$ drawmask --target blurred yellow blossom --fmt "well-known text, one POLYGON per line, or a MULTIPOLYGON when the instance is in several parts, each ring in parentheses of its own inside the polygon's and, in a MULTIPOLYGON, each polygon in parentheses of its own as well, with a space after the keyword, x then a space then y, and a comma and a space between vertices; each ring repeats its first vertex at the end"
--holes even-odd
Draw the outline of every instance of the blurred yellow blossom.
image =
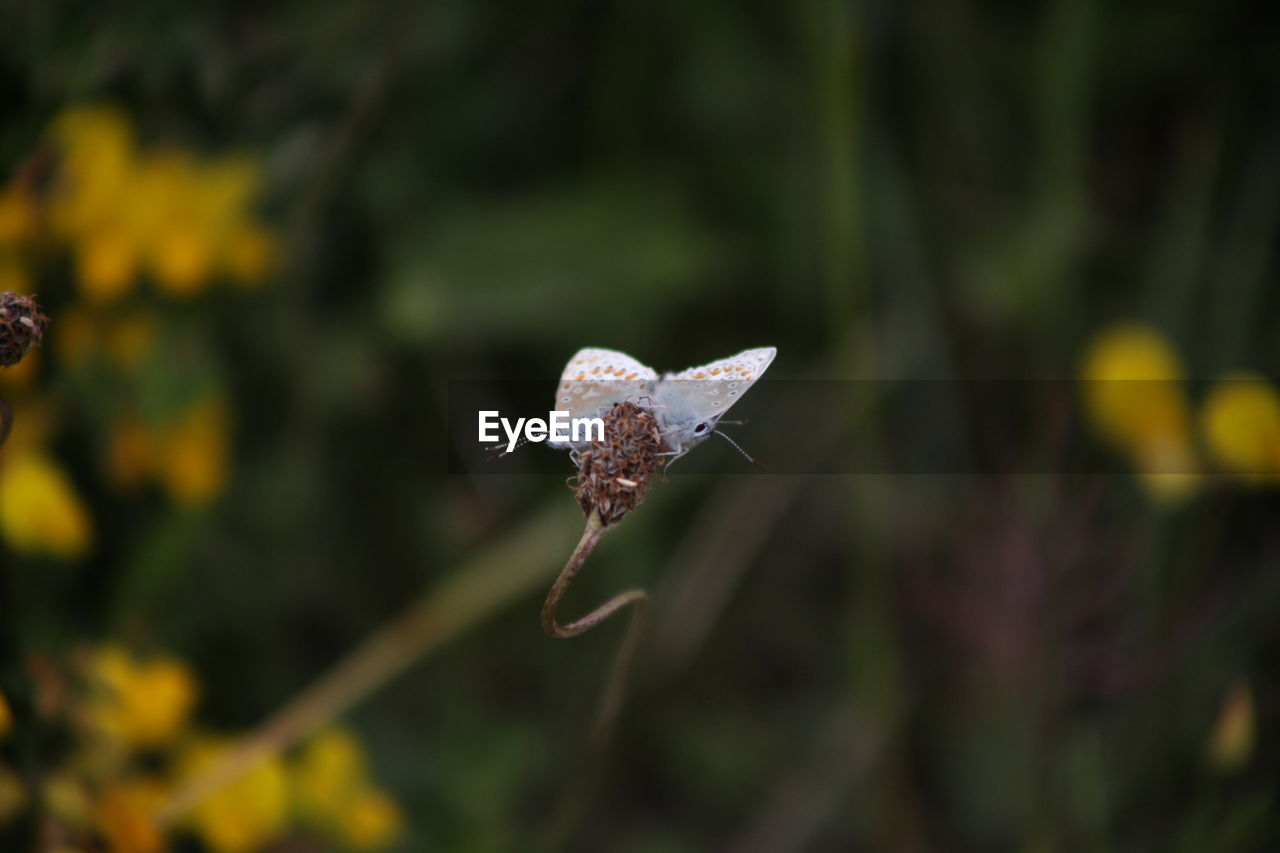
POLYGON ((1133 460, 1150 492, 1160 499, 1177 500, 1189 493, 1198 481, 1197 464, 1190 436, 1188 402, 1182 384, 1182 372, 1177 356, 1165 339, 1152 329, 1137 325, 1121 325, 1108 330, 1093 340, 1084 357, 1081 374, 1087 412, 1098 431, 1133 460))
POLYGON ((162 289, 173 296, 186 297, 196 294, 207 281, 213 267, 214 253, 209 236, 194 223, 178 221, 166 226, 158 236, 152 248, 152 262, 157 280, 162 289))
POLYGON ((346 729, 331 727, 319 733, 305 746, 291 774, 291 782, 299 811, 318 822, 323 822, 341 813, 347 806, 352 795, 363 782, 365 770, 365 757, 359 742, 346 729))
POLYGON ((2 693, 0 693, 0 741, 4 740, 11 731, 13 723, 12 712, 6 699, 2 693))
POLYGON ((229 447, 230 409, 222 396, 213 395, 198 400, 186 408, 175 421, 159 431, 156 442, 158 475, 161 485, 175 502, 186 505, 199 505, 207 502, 221 491, 228 474, 230 451, 229 447))
POLYGON ((12 456, 0 462, 0 532, 15 551, 33 554, 41 554, 67 559, 82 556, 91 546, 93 531, 89 513, 62 469, 51 459, 36 450, 12 456))
POLYGON ((1253 482, 1280 481, 1280 398, 1274 388, 1261 377, 1253 374, 1241 373, 1223 377, 1211 389, 1202 409, 1202 423, 1207 447, 1217 463, 1227 470, 1253 482))
POLYGON ((171 295, 186 296, 196 293, 212 277, 219 254, 225 250, 227 238, 243 217, 256 190, 258 179, 256 171, 247 160, 227 159, 200 166, 177 159, 170 163, 170 192, 164 217, 156 229, 150 252, 158 284, 171 295))
POLYGON ((290 778, 297 809, 304 819, 334 836, 348 846, 358 850, 375 850, 386 846, 399 836, 404 820, 393 799, 373 785, 366 772, 366 758, 360 742, 348 731, 340 727, 330 727, 317 734, 304 748, 292 770, 290 778))
POLYGON ((1252 690, 1247 681, 1242 679, 1233 684, 1223 699, 1222 705, 1207 744, 1206 757, 1211 766, 1221 771, 1229 772, 1243 766, 1252 755, 1256 734, 1256 715, 1252 690))
POLYGON ((117 223, 108 223, 94 228, 77 238, 74 245, 77 276, 83 295, 91 302, 108 302, 118 299, 132 288, 139 265, 138 250, 133 236, 117 223))
POLYGON ((356 850, 367 851, 383 849, 396 840, 403 830, 403 817, 397 803, 384 792, 371 786, 366 786, 356 794, 352 801, 339 814, 339 835, 345 843, 356 850))
POLYGON ((143 747, 161 746, 173 740, 187 722, 197 697, 196 680, 184 663, 171 656, 159 655, 145 660, 136 658, 117 645, 108 645, 96 650, 91 659, 88 672, 94 690, 89 712, 90 726, 110 737, 131 745, 143 747))
MULTIPOLYGON (((288 818, 288 791, 285 771, 280 761, 273 758, 260 763, 236 781, 207 797, 196 806, 189 819, 190 824, 207 846, 217 853, 250 853, 261 848, 285 830, 288 818)), ((188 780, 207 770, 222 757, 227 745, 219 739, 201 737, 188 744, 178 763, 180 780, 188 780)))
POLYGON ((230 409, 224 397, 214 393, 197 399, 180 411, 166 423, 151 425, 132 415, 121 416, 111 427, 103 461, 106 475, 111 484, 121 491, 132 491, 148 481, 157 482, 175 503, 196 507, 217 496, 225 484, 230 464, 230 409))
POLYGON ((0 190, 0 246, 20 243, 29 238, 34 228, 35 214, 31 201, 25 193, 15 184, 0 190))
POLYGON ((132 778, 110 783, 99 796, 95 808, 95 821, 111 853, 161 853, 168 845, 154 817, 167 796, 165 787, 156 780, 132 778))
POLYGON ((55 230, 67 237, 77 236, 120 218, 121 203, 127 198, 134 167, 135 144, 133 127, 126 114, 113 106, 94 104, 69 108, 55 119, 51 132, 61 158, 58 176, 50 202, 50 213, 55 230))
MULTIPOLYGON (((110 105, 84 105, 65 110, 53 123, 51 136, 61 156, 50 204, 50 220, 54 233, 73 249, 79 287, 88 302, 99 304, 119 299, 133 287, 143 269, 150 271, 159 290, 185 299, 202 291, 222 269, 238 282, 257 282, 273 268, 276 242, 271 231, 254 217, 252 209, 263 180, 253 159, 240 156, 204 160, 174 146, 138 148, 129 116, 110 105)), ((11 201, 0 196, 0 237, 8 230, 23 235, 30 230, 20 196, 11 201)))

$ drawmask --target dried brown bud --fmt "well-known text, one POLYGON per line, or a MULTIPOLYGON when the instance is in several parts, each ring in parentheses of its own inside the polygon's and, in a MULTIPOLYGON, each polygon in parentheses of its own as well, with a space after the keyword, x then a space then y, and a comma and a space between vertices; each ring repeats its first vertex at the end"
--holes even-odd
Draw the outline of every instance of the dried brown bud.
POLYGON ((0 293, 0 367, 9 367, 18 363, 30 349, 41 342, 48 318, 40 312, 36 301, 30 297, 11 292, 0 293))
POLYGON ((577 454, 576 496, 586 515, 597 512, 603 525, 608 526, 619 521, 643 502, 664 448, 657 422, 650 411, 630 402, 617 403, 603 418, 604 430, 603 440, 595 442, 577 454))

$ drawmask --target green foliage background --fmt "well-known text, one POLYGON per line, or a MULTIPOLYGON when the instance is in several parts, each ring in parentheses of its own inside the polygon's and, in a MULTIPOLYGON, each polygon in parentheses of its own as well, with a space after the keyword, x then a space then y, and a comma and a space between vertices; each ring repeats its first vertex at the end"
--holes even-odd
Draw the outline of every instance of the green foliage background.
MULTIPOLYGON (((230 384, 235 413, 234 478, 219 502, 196 514, 86 486, 100 541, 83 565, 28 562, 4 552, 7 684, 19 680, 25 654, 111 636, 172 649, 191 661, 203 681, 202 719, 223 729, 250 729, 427 586, 530 516, 559 504, 573 536, 573 500, 557 477, 464 477, 448 470, 447 380, 553 376, 578 346, 607 345, 673 369, 760 344, 779 347, 778 375, 906 378, 1073 377, 1090 336, 1115 319, 1150 322, 1174 340, 1194 385, 1229 368, 1273 372, 1280 362, 1275 254, 1280 177, 1277 15, 1246 3, 726 2, 687 4, 527 2, 177 4, 7 3, 0 70, 0 163, 16 169, 60 107, 108 98, 131 110, 145 137, 259 151, 266 167, 270 216, 286 237, 289 259, 277 282, 251 296, 224 293, 195 303, 180 319, 208 342, 197 360, 230 384)), ((1133 478, 1022 476, 1016 466, 988 477, 672 477, 592 558, 570 610, 636 582, 656 589, 657 636, 573 850, 659 850, 1258 850, 1276 842, 1277 554, 1275 491, 1209 490, 1175 509, 1154 505, 1133 478), (1254 686, 1259 742, 1244 769, 1225 776, 1205 768, 1204 747, 1229 684, 1244 677, 1254 686), (722 549, 759 530, 728 576, 722 607, 705 604, 722 549)), ((401 850, 529 850, 569 785, 621 625, 564 644, 537 632, 540 589, 476 626, 359 707, 351 717, 411 822, 401 850)), ((830 426, 842 444, 876 450, 875 417, 830 426)), ((87 484, 95 424, 84 423, 63 442, 87 484)), ((41 287, 53 324, 74 296, 64 277, 41 287)), ((963 428, 986 435, 979 410, 963 428)))

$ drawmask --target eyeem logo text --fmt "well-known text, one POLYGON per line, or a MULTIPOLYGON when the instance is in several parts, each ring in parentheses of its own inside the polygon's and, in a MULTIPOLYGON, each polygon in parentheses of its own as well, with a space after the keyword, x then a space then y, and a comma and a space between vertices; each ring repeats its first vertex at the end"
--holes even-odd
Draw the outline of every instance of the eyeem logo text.
POLYGON ((513 425, 509 419, 501 417, 497 410, 480 410, 478 414, 478 438, 479 442, 492 443, 501 440, 496 428, 501 426, 507 437, 506 453, 512 452, 522 436, 528 442, 550 441, 555 444, 564 444, 604 440, 604 423, 602 418, 571 418, 568 411, 551 411, 547 420, 536 418, 518 418, 513 425))

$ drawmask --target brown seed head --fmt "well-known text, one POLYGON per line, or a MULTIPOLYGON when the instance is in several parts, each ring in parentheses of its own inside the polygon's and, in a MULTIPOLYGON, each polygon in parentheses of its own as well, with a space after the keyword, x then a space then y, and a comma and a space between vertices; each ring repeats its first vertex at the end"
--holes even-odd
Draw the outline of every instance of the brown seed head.
POLYGON ((664 448, 656 419, 650 411, 630 402, 617 403, 604 417, 604 440, 595 442, 577 454, 576 495, 587 517, 597 511, 604 526, 616 523, 641 504, 650 487, 652 477, 664 448))
POLYGON ((31 297, 11 292, 0 293, 0 367, 9 367, 18 363, 29 350, 41 342, 49 318, 40 313, 37 302, 31 297))

